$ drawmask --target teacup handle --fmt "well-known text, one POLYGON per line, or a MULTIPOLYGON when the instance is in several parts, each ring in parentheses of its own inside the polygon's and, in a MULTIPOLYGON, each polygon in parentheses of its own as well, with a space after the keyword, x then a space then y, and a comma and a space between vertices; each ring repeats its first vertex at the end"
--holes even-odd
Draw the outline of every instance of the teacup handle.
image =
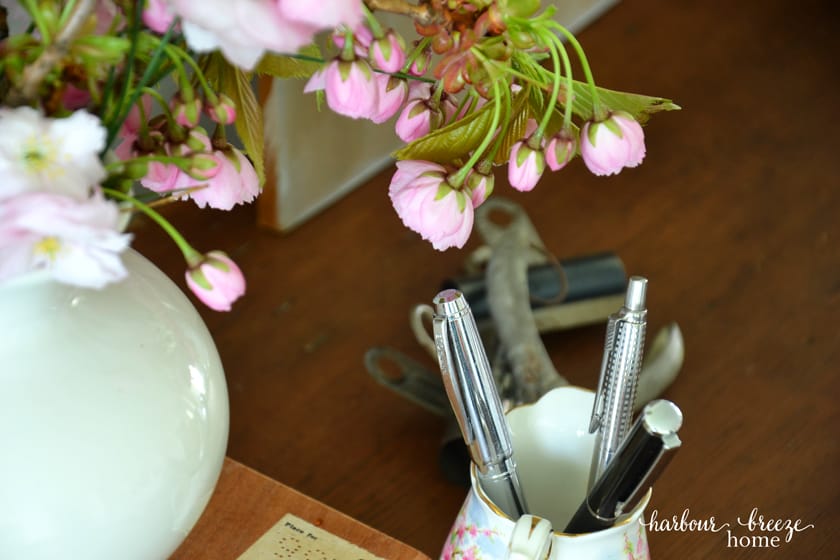
POLYGON ((521 516, 516 523, 512 532, 508 548, 507 560, 547 560, 549 556, 553 529, 551 523, 545 519, 527 514, 521 516))
POLYGON ((426 304, 418 304, 412 310, 410 316, 410 327, 417 341, 420 345, 433 359, 437 360, 437 350, 433 335, 429 332, 429 326, 432 322, 434 317, 434 309, 430 306, 426 304))

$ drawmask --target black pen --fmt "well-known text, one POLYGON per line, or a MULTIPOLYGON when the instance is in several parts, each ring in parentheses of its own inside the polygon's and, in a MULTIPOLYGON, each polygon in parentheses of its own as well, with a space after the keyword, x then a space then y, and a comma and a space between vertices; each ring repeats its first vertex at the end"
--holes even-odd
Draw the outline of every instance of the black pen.
POLYGON ((632 509, 663 470, 681 444, 676 432, 681 428, 683 416, 679 408, 672 402, 665 400, 655 400, 646 405, 618 451, 594 484, 563 532, 574 534, 599 531, 613 526, 618 518, 632 509))

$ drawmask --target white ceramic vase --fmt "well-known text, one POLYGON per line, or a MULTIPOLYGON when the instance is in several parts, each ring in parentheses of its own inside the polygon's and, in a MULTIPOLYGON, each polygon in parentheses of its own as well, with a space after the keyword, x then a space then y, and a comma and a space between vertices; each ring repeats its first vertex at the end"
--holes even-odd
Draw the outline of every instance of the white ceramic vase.
POLYGON ((223 370, 213 340, 195 308, 175 284, 144 257, 129 249, 124 258, 130 277, 99 291, 58 284, 39 272, 0 286, 0 552, 0 558, 18 560, 68 558, 81 559, 165 559, 184 539, 207 505, 220 473, 226 450, 229 421, 228 398, 223 370))

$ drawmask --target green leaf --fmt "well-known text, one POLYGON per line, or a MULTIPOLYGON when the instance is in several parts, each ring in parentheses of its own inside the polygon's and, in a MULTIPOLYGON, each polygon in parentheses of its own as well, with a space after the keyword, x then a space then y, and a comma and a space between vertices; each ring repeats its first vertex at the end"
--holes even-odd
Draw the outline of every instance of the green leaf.
POLYGON ((487 103, 483 107, 459 120, 431 132, 396 151, 393 155, 397 160, 422 160, 440 163, 448 163, 468 154, 481 143, 487 134, 492 123, 494 103, 487 103))
MULTIPOLYGON (((490 128, 493 118, 494 102, 488 102, 483 107, 461 119, 429 133, 425 136, 414 141, 396 151, 392 156, 399 160, 424 160, 444 164, 449 163, 466 156, 481 144, 486 136, 492 132, 490 128)), ((512 115, 517 115, 524 106, 524 100, 527 96, 527 88, 518 93, 514 100, 512 110, 512 115)))
POLYGON ((528 108, 528 100, 532 98, 526 88, 516 96, 512 104, 511 117, 506 133, 495 155, 494 164, 502 164, 508 161, 511 149, 515 143, 524 138, 527 126, 528 119, 532 116, 528 108))
MULTIPOLYGON (((611 110, 622 110, 630 114, 641 124, 646 123, 652 114, 663 111, 679 110, 681 108, 668 99, 618 91, 597 87, 598 94, 602 105, 611 110)), ((574 95, 572 109, 575 114, 585 121, 593 118, 593 112, 591 92, 589 87, 585 82, 574 81, 574 95)))
POLYGON ((265 181, 264 148, 264 125, 262 109, 255 95, 251 80, 251 74, 231 65, 218 53, 214 53, 202 60, 205 76, 216 91, 225 94, 231 98, 236 105, 237 113, 235 124, 236 131, 243 143, 246 153, 252 161, 261 186, 265 181))
POLYGON ((255 69, 256 73, 279 78, 307 78, 323 66, 323 59, 319 47, 313 44, 300 50, 297 56, 280 55, 272 53, 268 53, 260 60, 255 69))

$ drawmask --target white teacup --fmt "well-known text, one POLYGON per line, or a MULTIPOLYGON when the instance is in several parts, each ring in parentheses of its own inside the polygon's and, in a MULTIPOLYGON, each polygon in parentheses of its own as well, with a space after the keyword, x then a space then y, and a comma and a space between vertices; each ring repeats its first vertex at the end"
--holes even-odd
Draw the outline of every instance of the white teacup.
POLYGON ((450 532, 440 556, 441 560, 457 560, 461 558, 487 559, 572 560, 649 560, 647 537, 642 520, 644 510, 650 498, 650 491, 639 504, 613 527, 593 533, 570 535, 561 532, 585 498, 595 437, 588 430, 594 395, 591 391, 573 387, 563 387, 548 392, 536 403, 515 408, 507 414, 512 436, 519 476, 530 512, 535 518, 521 520, 519 526, 490 501, 477 482, 474 464, 471 470, 472 486, 450 532), (540 549, 538 524, 542 518, 553 526, 548 555, 540 549))

